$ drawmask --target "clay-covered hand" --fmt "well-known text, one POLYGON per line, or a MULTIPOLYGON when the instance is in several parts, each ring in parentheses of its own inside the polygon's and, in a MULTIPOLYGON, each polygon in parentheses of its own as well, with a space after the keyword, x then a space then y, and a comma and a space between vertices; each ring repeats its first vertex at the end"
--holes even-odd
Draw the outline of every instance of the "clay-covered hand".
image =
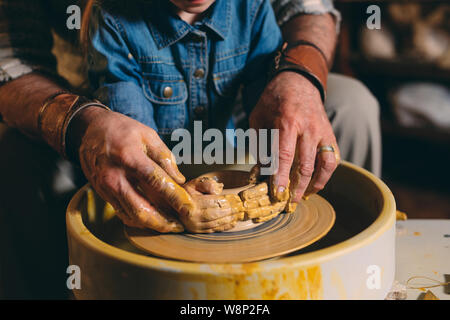
POLYGON ((287 71, 279 74, 272 79, 266 87, 257 104, 250 115, 250 127, 257 129, 270 128, 279 129, 279 170, 272 181, 273 187, 282 192, 287 189, 289 179, 291 183, 292 202, 298 203, 305 193, 314 193, 322 189, 333 173, 339 161, 339 151, 331 125, 326 115, 319 91, 308 79, 297 73, 287 71), (317 153, 318 146, 333 146, 336 151, 336 156, 330 152, 317 153))
POLYGON ((193 179, 186 183, 183 187, 192 195, 211 194, 215 195, 219 195, 222 193, 224 185, 209 177, 199 177, 194 179, 193 179))
POLYGON ((231 195, 192 195, 198 209, 190 215, 188 219, 182 221, 183 223, 189 231, 197 233, 208 233, 225 231, 234 227, 238 221, 243 220, 244 216, 244 209, 240 200, 239 196, 230 194, 231 195))
POLYGON ((183 187, 189 192, 193 199, 196 206, 196 210, 192 212, 181 221, 189 231, 197 233, 207 233, 218 232, 228 230, 234 227, 238 221, 243 219, 244 215, 244 210, 242 203, 237 195, 221 195, 224 185, 209 177, 200 177, 187 182, 183 187))
MULTIPOLYGON (((251 170, 249 180, 252 183, 265 182, 255 189, 258 190, 261 195, 268 194, 267 198, 270 202, 273 207, 276 203, 275 207, 278 209, 283 205, 278 203, 284 203, 285 207, 281 210, 285 210, 287 213, 291 213, 295 211, 298 204, 292 201, 292 194, 290 191, 290 181, 288 180, 287 188, 281 191, 276 188, 273 182, 274 177, 273 175, 268 177, 261 176, 260 164, 256 164, 251 170)), ((270 209, 266 209, 267 211, 270 209)))
POLYGON ((180 184, 184 183, 185 179, 178 169, 173 155, 161 140, 154 130, 132 119, 121 114, 96 108, 88 108, 82 117, 89 117, 86 127, 83 131, 81 142, 78 150, 81 166, 87 178, 101 197, 115 208, 117 214, 125 224, 135 227, 148 228, 161 232, 180 232, 184 230, 183 225, 172 215, 167 212, 172 211, 181 217, 185 217, 195 210, 195 204, 191 196, 180 184))
POLYGON ((239 195, 243 203, 245 209, 246 219, 252 219, 255 223, 260 222, 267 221, 275 217, 284 210, 287 202, 286 200, 273 200, 269 197, 268 186, 266 182, 262 182, 250 188, 240 192, 239 195))

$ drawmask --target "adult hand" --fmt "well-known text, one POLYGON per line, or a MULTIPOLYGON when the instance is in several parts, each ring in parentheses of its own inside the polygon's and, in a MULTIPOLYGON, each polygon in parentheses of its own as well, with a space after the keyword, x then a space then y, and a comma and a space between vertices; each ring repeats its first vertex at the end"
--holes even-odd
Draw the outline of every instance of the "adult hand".
POLYGON ((178 170, 174 156, 160 139, 154 130, 126 116, 97 108, 89 108, 81 115, 89 119, 81 137, 79 148, 80 163, 86 177, 102 198, 113 206, 119 218, 126 224, 133 227, 148 228, 161 232, 180 232, 185 229, 176 218, 168 214, 167 209, 170 208, 181 214, 188 215, 195 207, 190 195, 178 185, 185 182, 185 178, 178 170))
POLYGON ((231 212, 223 212, 213 217, 204 216, 200 212, 199 206, 190 194, 181 186, 185 181, 184 176, 179 172, 173 155, 154 130, 122 114, 93 107, 82 111, 76 119, 69 136, 79 136, 79 143, 74 143, 74 147, 78 150, 81 165, 85 175, 99 195, 114 207, 118 216, 126 224, 133 227, 148 228, 161 232, 182 232, 184 228, 180 221, 192 232, 210 232, 211 229, 228 228, 231 212), (75 135, 76 131, 83 134, 75 135))
POLYGON ((304 194, 315 193, 324 188, 338 164, 339 160, 339 151, 336 140, 322 103, 319 91, 311 82, 298 73, 285 71, 279 74, 268 84, 250 116, 250 127, 257 129, 263 128, 270 129, 279 129, 279 169, 272 180, 273 186, 277 192, 282 193, 287 188, 290 178, 291 201, 298 203, 304 194), (328 152, 317 153, 318 147, 332 145, 336 153, 328 152))

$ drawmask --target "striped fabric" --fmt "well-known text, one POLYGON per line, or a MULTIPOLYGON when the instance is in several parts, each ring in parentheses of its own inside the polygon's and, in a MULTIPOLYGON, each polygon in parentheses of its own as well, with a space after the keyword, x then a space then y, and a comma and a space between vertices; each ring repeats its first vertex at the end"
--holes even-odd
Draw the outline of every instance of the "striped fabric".
MULTIPOLYGON (((0 84, 17 78, 33 71, 41 71, 56 74, 56 59, 52 53, 53 41, 52 32, 56 32, 61 37, 73 43, 77 36, 75 31, 67 29, 65 25, 68 16, 66 12, 67 7, 82 2, 73 0, 0 0, 0 84)), ((331 0, 271 0, 278 21, 280 25, 299 13, 316 14, 330 13, 334 15, 339 27, 340 15, 334 8, 331 0)), ((57 55, 64 55, 64 52, 58 51, 57 55)), ((72 54, 75 48, 71 48, 72 54)))
POLYGON ((294 16, 300 13, 313 14, 322 14, 329 13, 333 15, 336 21, 336 31, 339 32, 341 17, 340 13, 334 8, 332 0, 271 0, 274 11, 277 18, 278 24, 281 25, 289 20, 294 16))

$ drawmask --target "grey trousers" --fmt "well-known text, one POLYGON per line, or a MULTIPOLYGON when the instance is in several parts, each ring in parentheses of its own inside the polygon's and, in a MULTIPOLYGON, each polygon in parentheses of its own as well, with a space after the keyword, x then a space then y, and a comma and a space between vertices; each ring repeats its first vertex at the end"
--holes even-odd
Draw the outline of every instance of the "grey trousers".
MULTIPOLYGON (((86 182, 80 170, 61 158, 47 146, 30 140, 15 130, 0 124, 0 298, 65 298, 68 293, 66 285, 68 260, 65 227, 65 210, 73 193, 86 182)), ((325 106, 337 138, 341 150, 342 158, 365 168, 380 176, 381 168, 381 146, 378 103, 365 86, 358 81, 341 75, 330 74, 328 84, 327 100, 325 106)))

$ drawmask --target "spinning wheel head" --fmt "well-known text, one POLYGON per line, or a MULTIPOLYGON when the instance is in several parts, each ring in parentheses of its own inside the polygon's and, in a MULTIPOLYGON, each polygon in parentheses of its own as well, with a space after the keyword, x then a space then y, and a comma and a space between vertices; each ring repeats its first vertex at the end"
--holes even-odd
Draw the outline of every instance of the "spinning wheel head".
POLYGON ((288 214, 282 213, 275 218, 266 222, 251 225, 250 228, 238 229, 234 228, 229 232, 206 234, 161 234, 148 230, 125 227, 126 236, 134 245, 142 250, 154 255, 166 258, 195 262, 214 263, 242 263, 256 261, 276 257, 290 253, 303 248, 315 242, 328 233, 335 221, 335 213, 331 205, 323 198, 317 195, 313 195, 307 200, 302 200, 294 213, 288 214))

